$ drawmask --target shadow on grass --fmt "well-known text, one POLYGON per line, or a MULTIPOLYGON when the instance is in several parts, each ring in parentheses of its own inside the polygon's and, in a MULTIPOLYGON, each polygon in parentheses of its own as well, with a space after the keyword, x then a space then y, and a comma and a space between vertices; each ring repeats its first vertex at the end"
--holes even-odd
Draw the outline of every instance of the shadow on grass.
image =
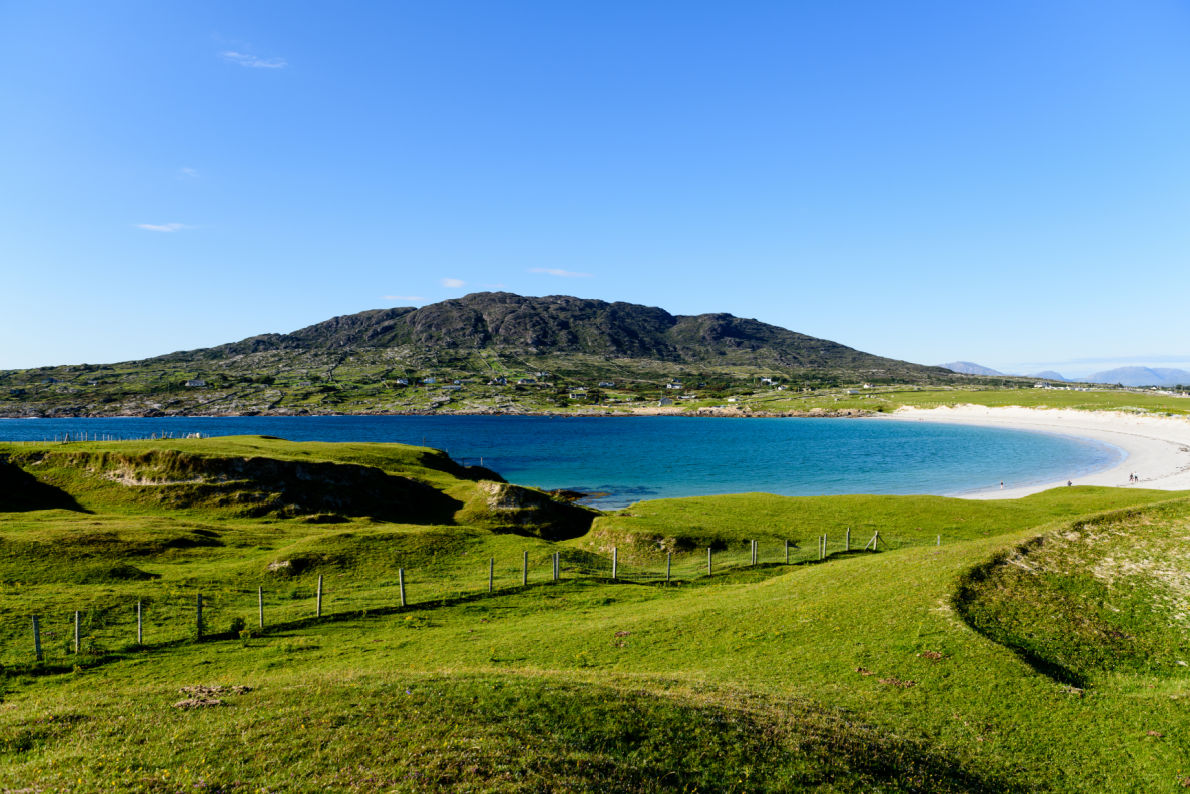
MULTIPOLYGON (((1088 687, 1089 682, 1087 678, 1063 665, 1041 656, 1023 644, 1012 641, 1011 636, 998 636, 998 632, 989 631, 975 613, 975 608, 981 603, 983 587, 992 586, 990 581, 1007 562, 1011 552, 1006 551, 995 555, 988 560, 973 567, 962 576, 952 598, 953 605, 957 613, 971 629, 995 643, 1010 650, 1036 672, 1058 683, 1084 689, 1088 687)), ((1041 538, 1036 538, 1018 548, 1026 550, 1041 543, 1041 538)))
POLYGON ((0 512, 22 512, 58 509, 84 513, 91 513, 84 508, 66 491, 40 481, 18 466, 0 458, 0 512))

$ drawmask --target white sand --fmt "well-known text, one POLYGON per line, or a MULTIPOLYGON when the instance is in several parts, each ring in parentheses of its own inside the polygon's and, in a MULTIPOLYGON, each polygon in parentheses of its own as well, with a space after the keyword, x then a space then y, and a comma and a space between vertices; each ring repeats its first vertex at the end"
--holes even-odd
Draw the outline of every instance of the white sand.
MULTIPOLYGON (((938 422, 1041 431, 1106 442, 1124 450, 1128 454, 1117 466, 1089 474, 1068 477, 1077 485, 1093 485, 1178 490, 1190 490, 1190 418, 1151 416, 1120 412, 962 405, 930 409, 900 408, 893 414, 892 420, 938 422), (1134 485, 1129 482, 1129 473, 1136 473, 1141 481, 1134 485)), ((1056 482, 1028 485, 1005 482, 1005 489, 999 489, 999 483, 990 484, 990 490, 963 495, 968 498, 1015 498, 1066 484, 1066 478, 1056 482)))

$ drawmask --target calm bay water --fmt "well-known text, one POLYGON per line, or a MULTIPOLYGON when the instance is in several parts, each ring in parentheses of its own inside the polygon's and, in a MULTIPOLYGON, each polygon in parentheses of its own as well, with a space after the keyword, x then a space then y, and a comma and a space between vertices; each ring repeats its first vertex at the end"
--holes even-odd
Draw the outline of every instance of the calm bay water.
POLYGON ((271 435, 294 440, 396 442, 422 444, 447 450, 454 459, 470 464, 482 462, 511 481, 526 485, 608 493, 593 503, 604 508, 621 507, 639 499, 759 491, 790 495, 854 493, 919 494, 958 494, 997 487, 1002 479, 1009 487, 1070 478, 1117 463, 1125 454, 1116 447, 1088 440, 1023 431, 873 419, 733 419, 662 417, 370 416, 325 417, 139 418, 0 420, 0 440, 38 440, 100 434, 139 439, 154 434, 271 435))

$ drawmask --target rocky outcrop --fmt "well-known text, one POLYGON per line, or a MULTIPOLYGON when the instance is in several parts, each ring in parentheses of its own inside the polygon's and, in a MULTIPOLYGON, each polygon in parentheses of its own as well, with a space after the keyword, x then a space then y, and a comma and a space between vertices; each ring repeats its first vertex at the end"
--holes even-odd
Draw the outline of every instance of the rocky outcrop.
POLYGON ((483 504, 469 506, 467 520, 483 523, 494 529, 502 529, 535 536, 550 540, 562 540, 579 537, 586 533, 598 512, 544 492, 503 482, 482 481, 476 484, 483 504))

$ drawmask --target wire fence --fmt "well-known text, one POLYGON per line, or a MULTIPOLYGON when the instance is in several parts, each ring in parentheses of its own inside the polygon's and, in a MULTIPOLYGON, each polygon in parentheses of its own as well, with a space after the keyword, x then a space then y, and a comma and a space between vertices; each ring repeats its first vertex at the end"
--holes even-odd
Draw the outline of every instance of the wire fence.
POLYGON ((790 541, 750 541, 676 553, 622 555, 616 546, 603 554, 565 546, 547 554, 540 546, 524 549, 519 557, 478 559, 473 573, 463 574, 460 564, 393 570, 389 576, 361 578, 350 571, 312 572, 291 578, 248 584, 148 581, 121 583, 78 591, 77 601, 58 584, 5 583, 0 590, 0 602, 11 605, 0 613, 0 668, 19 669, 34 665, 63 668, 95 663, 124 654, 213 639, 248 638, 302 627, 317 621, 430 609, 578 579, 656 585, 698 582, 745 570, 820 563, 843 556, 942 543, 942 537, 893 538, 880 533, 853 539, 849 531, 829 537, 824 534, 809 544, 790 541))

